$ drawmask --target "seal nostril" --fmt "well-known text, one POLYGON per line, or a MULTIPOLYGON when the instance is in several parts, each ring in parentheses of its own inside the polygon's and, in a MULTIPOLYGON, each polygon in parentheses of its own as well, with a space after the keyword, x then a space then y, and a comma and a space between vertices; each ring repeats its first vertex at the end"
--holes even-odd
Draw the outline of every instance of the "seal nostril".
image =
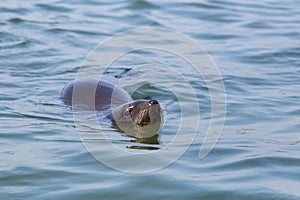
POLYGON ((152 105, 158 104, 158 101, 156 100, 151 100, 150 99, 149 104, 152 105))

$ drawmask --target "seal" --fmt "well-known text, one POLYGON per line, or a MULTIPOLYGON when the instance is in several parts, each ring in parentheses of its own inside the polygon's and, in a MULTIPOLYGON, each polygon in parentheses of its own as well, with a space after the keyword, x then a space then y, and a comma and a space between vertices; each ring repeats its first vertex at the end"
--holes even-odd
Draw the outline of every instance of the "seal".
POLYGON ((159 131, 162 120, 162 114, 160 105, 158 101, 154 99, 144 100, 146 99, 133 100, 129 94, 125 90, 109 79, 93 80, 82 79, 71 82, 64 87, 61 91, 61 98, 67 105, 78 106, 87 110, 94 110, 108 113, 104 116, 109 119, 123 131, 132 136, 140 138, 143 137, 151 137, 159 131))

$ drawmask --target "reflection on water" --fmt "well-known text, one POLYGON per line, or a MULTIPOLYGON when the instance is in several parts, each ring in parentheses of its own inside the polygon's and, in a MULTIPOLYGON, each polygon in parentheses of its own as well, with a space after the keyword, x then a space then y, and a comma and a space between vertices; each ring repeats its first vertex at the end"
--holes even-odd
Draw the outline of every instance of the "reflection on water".
POLYGON ((158 150, 162 147, 160 147, 159 135, 157 134, 149 138, 135 138, 128 140, 120 140, 123 142, 129 142, 128 146, 125 146, 129 149, 144 150, 158 150), (129 143, 136 143, 139 145, 133 145, 129 143))
POLYGON ((120 142, 124 142, 127 148, 131 149, 142 150, 156 150, 160 149, 159 132, 148 133, 147 135, 153 135, 150 137, 146 136, 142 133, 137 133, 133 134, 131 133, 129 134, 125 132, 115 123, 113 122, 111 126, 113 131, 114 132, 108 133, 107 131, 107 134, 120 134, 128 138, 129 139, 122 139, 118 141, 120 142), (136 143, 140 145, 134 145, 134 143, 136 143))

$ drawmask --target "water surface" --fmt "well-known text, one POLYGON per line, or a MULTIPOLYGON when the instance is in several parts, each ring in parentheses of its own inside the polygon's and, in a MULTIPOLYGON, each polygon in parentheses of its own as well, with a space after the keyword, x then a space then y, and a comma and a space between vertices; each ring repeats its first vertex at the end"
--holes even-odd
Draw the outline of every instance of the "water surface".
MULTIPOLYGON (((171 199, 299 199, 300 177, 300 102, 300 71, 299 2, 291 0, 280 2, 271 0, 253 1, 154 1, 137 0, 131 1, 58 1, 44 2, 15 0, 0 4, 0 89, 1 108, 0 143, 0 199, 154 199, 158 198, 171 199), (225 125, 221 137, 212 152, 202 160, 197 157, 209 123, 210 115, 210 98, 203 80, 190 76, 192 86, 196 88, 201 114, 200 128, 194 141, 183 155, 174 164, 155 172, 136 175, 120 172, 106 166, 95 159, 84 147, 75 129, 72 111, 59 99, 59 91, 67 83, 75 78, 83 60, 96 45, 109 37, 127 30, 142 26, 165 27, 182 32, 204 46, 215 62, 219 69, 223 79, 227 96, 227 113, 225 125)), ((134 94, 136 99, 149 95, 160 100, 166 111, 169 120, 159 139, 160 144, 154 143, 149 146, 162 149, 175 136, 180 110, 176 99, 169 89, 150 84, 146 85, 134 94)), ((175 67, 182 67, 188 65, 165 54, 158 55, 145 52, 133 52, 130 56, 115 63, 120 68, 112 73, 117 73, 125 67, 138 67, 153 62, 175 67)), ((111 136, 121 148, 133 151, 144 151, 148 153, 156 150, 129 149, 128 146, 143 145, 115 131, 116 135, 111 136)), ((128 91, 133 86, 128 81, 128 91)), ((106 131, 113 131, 109 126, 106 131)))

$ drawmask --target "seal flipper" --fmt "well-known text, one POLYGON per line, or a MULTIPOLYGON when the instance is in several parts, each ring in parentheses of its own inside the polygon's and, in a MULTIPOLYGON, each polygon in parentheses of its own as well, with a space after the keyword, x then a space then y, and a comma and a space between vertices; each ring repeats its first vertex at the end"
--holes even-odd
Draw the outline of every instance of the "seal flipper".
POLYGON ((153 98, 151 96, 147 96, 143 99, 147 100, 151 100, 153 98))
POLYGON ((119 78, 118 79, 123 77, 125 74, 131 70, 131 68, 125 68, 123 72, 119 75, 116 75, 115 78, 119 78))

